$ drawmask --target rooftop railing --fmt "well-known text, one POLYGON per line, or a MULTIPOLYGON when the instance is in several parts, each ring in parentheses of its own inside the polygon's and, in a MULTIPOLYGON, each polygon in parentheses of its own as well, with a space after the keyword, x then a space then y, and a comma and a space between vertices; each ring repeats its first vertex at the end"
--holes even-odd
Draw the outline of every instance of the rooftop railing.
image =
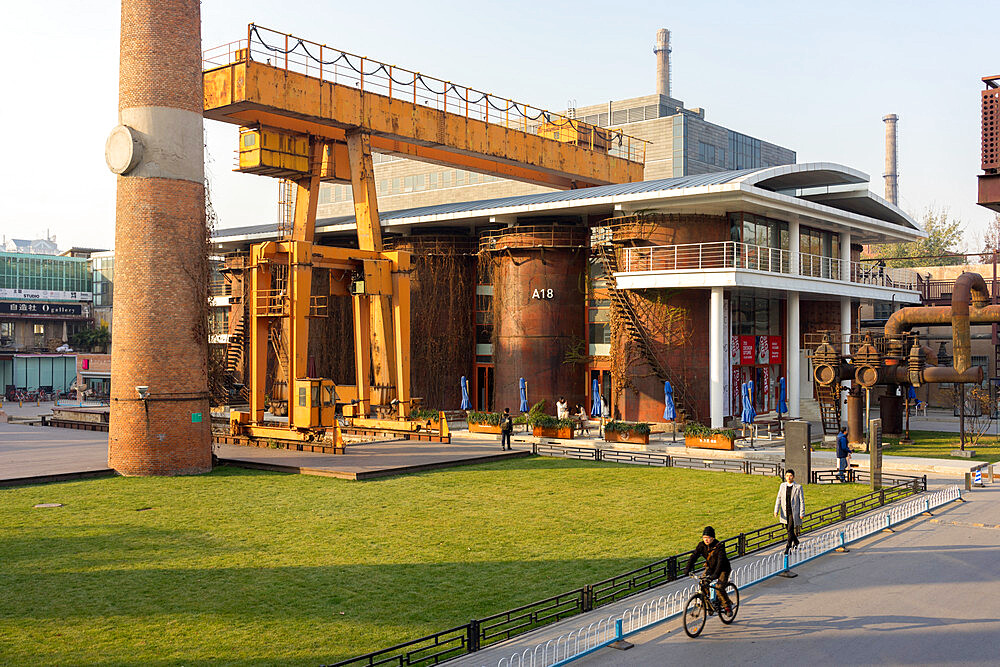
POLYGON ((844 271, 844 261, 838 258, 801 253, 794 253, 798 258, 798 271, 793 271, 793 253, 789 250, 728 241, 691 244, 625 248, 623 272, 682 271, 737 269, 849 281, 854 283, 917 291, 917 273, 909 269, 889 268, 874 262, 850 262, 846 277, 844 271))
POLYGON ((203 68, 208 70, 250 60, 369 92, 521 131, 583 146, 635 162, 644 162, 647 141, 630 136, 618 130, 594 126, 560 114, 410 70, 353 54, 339 49, 250 23, 245 38, 205 50, 203 54, 203 68))

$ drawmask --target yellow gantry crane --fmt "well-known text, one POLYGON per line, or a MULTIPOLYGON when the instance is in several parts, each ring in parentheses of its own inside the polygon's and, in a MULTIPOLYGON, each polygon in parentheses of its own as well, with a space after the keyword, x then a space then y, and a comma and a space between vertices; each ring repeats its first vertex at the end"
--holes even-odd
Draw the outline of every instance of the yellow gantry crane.
POLYGON ((230 413, 233 435, 305 442, 323 438, 342 448, 335 415, 338 397, 353 428, 411 434, 424 426, 410 418, 410 258, 407 252, 384 252, 371 150, 556 188, 566 189, 642 180, 646 142, 531 106, 251 24, 245 38, 205 52, 204 75, 204 117, 240 125, 239 171, 285 179, 295 184, 295 204, 290 237, 253 245, 250 261, 250 411, 230 413), (318 291, 352 298, 356 385, 335 387, 330 379, 308 377, 308 318, 322 315, 328 296, 313 296, 312 270, 331 269, 330 285, 318 291), (358 248, 336 248, 313 243, 320 182, 351 183, 355 208, 358 248), (288 425, 265 421, 265 381, 272 324, 287 320, 288 360, 280 359, 287 379, 288 425))

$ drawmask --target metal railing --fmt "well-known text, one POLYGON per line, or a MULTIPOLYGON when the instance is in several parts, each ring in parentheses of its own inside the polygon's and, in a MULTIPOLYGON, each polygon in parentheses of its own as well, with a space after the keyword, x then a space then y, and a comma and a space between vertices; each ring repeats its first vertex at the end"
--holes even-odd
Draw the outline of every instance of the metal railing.
POLYGON ((556 141, 568 142, 636 162, 644 162, 647 141, 630 136, 618 130, 594 126, 560 114, 400 67, 395 66, 250 23, 245 38, 205 50, 203 54, 203 68, 208 70, 250 60, 376 94, 549 138, 556 141))
MULTIPOLYGON (((630 571, 513 609, 472 621, 465 625, 409 641, 399 645, 334 663, 333 667, 389 665, 435 665, 448 659, 476 651, 558 621, 641 593, 680 578, 691 551, 686 551, 630 571)), ((597 461, 613 461, 646 465, 713 469, 754 474, 781 476, 784 468, 779 464, 739 461, 737 466, 716 465, 719 461, 641 452, 619 451, 541 443, 534 443, 531 448, 534 454, 597 461)), ((926 478, 895 476, 896 484, 835 505, 810 512, 803 517, 802 532, 806 533, 830 526, 926 490, 926 478)), ((730 558, 745 556, 781 544, 786 538, 785 525, 773 524, 721 540, 730 558)), ((516 662, 512 664, 560 664, 556 662, 516 662)), ((802 552, 809 542, 803 539, 802 552)), ((892 517, 902 516, 898 511, 892 517)))
POLYGON ((850 265, 850 280, 854 283, 917 291, 923 291, 923 285, 926 281, 921 280, 918 272, 908 268, 898 268, 886 267, 877 261, 868 261, 856 262, 852 261, 850 265))
MULTIPOLYGON (((792 275, 793 254, 790 250, 726 241, 660 246, 624 248, 624 272, 713 270, 718 269, 740 269, 792 275)), ((914 270, 879 266, 877 262, 851 262, 846 277, 844 260, 837 258, 800 253, 793 253, 798 256, 799 271, 797 275, 844 281, 845 277, 854 283, 917 291, 919 276, 914 270)))
POLYGON ((579 226, 565 225, 526 225, 485 231, 479 235, 479 252, 485 252, 524 248, 549 248, 562 247, 575 248, 587 246, 588 238, 588 230, 579 226))
POLYGON ((787 250, 745 244, 737 242, 726 241, 662 246, 636 247, 625 248, 624 272, 645 271, 679 271, 738 268, 780 273, 790 273, 791 252, 787 250))

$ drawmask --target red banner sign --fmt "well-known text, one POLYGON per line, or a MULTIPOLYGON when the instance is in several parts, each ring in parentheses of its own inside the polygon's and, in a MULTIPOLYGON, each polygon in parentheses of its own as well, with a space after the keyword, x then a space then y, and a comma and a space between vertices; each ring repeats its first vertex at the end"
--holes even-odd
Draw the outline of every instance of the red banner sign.
POLYGON ((756 340, 755 336, 749 335, 739 335, 740 357, 739 365, 754 365, 755 361, 755 356, 756 340))
POLYGON ((769 336, 769 364, 782 364, 783 341, 782 336, 769 336))

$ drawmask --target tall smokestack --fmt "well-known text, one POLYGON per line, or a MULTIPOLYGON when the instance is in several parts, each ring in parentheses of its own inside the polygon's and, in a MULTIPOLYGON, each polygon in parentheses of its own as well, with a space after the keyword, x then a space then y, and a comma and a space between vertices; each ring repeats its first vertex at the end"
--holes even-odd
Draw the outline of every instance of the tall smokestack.
POLYGON ((885 171, 883 175, 885 180, 885 199, 894 205, 898 205, 898 182, 897 159, 897 124, 898 118, 896 114, 890 114, 883 117, 885 124, 885 171))
POLYGON ((656 43, 653 51, 656 56, 657 64, 656 80, 657 86, 657 94, 664 95, 669 97, 671 92, 670 71, 670 56, 671 50, 669 45, 670 35, 670 31, 666 29, 658 29, 656 36, 656 43))
POLYGON ((121 0, 119 121, 106 143, 106 161, 117 177, 115 256, 116 287, 113 320, 111 409, 108 452, 109 466, 126 475, 174 475, 210 472, 212 455, 207 379, 207 267, 203 149, 200 0, 121 0))

